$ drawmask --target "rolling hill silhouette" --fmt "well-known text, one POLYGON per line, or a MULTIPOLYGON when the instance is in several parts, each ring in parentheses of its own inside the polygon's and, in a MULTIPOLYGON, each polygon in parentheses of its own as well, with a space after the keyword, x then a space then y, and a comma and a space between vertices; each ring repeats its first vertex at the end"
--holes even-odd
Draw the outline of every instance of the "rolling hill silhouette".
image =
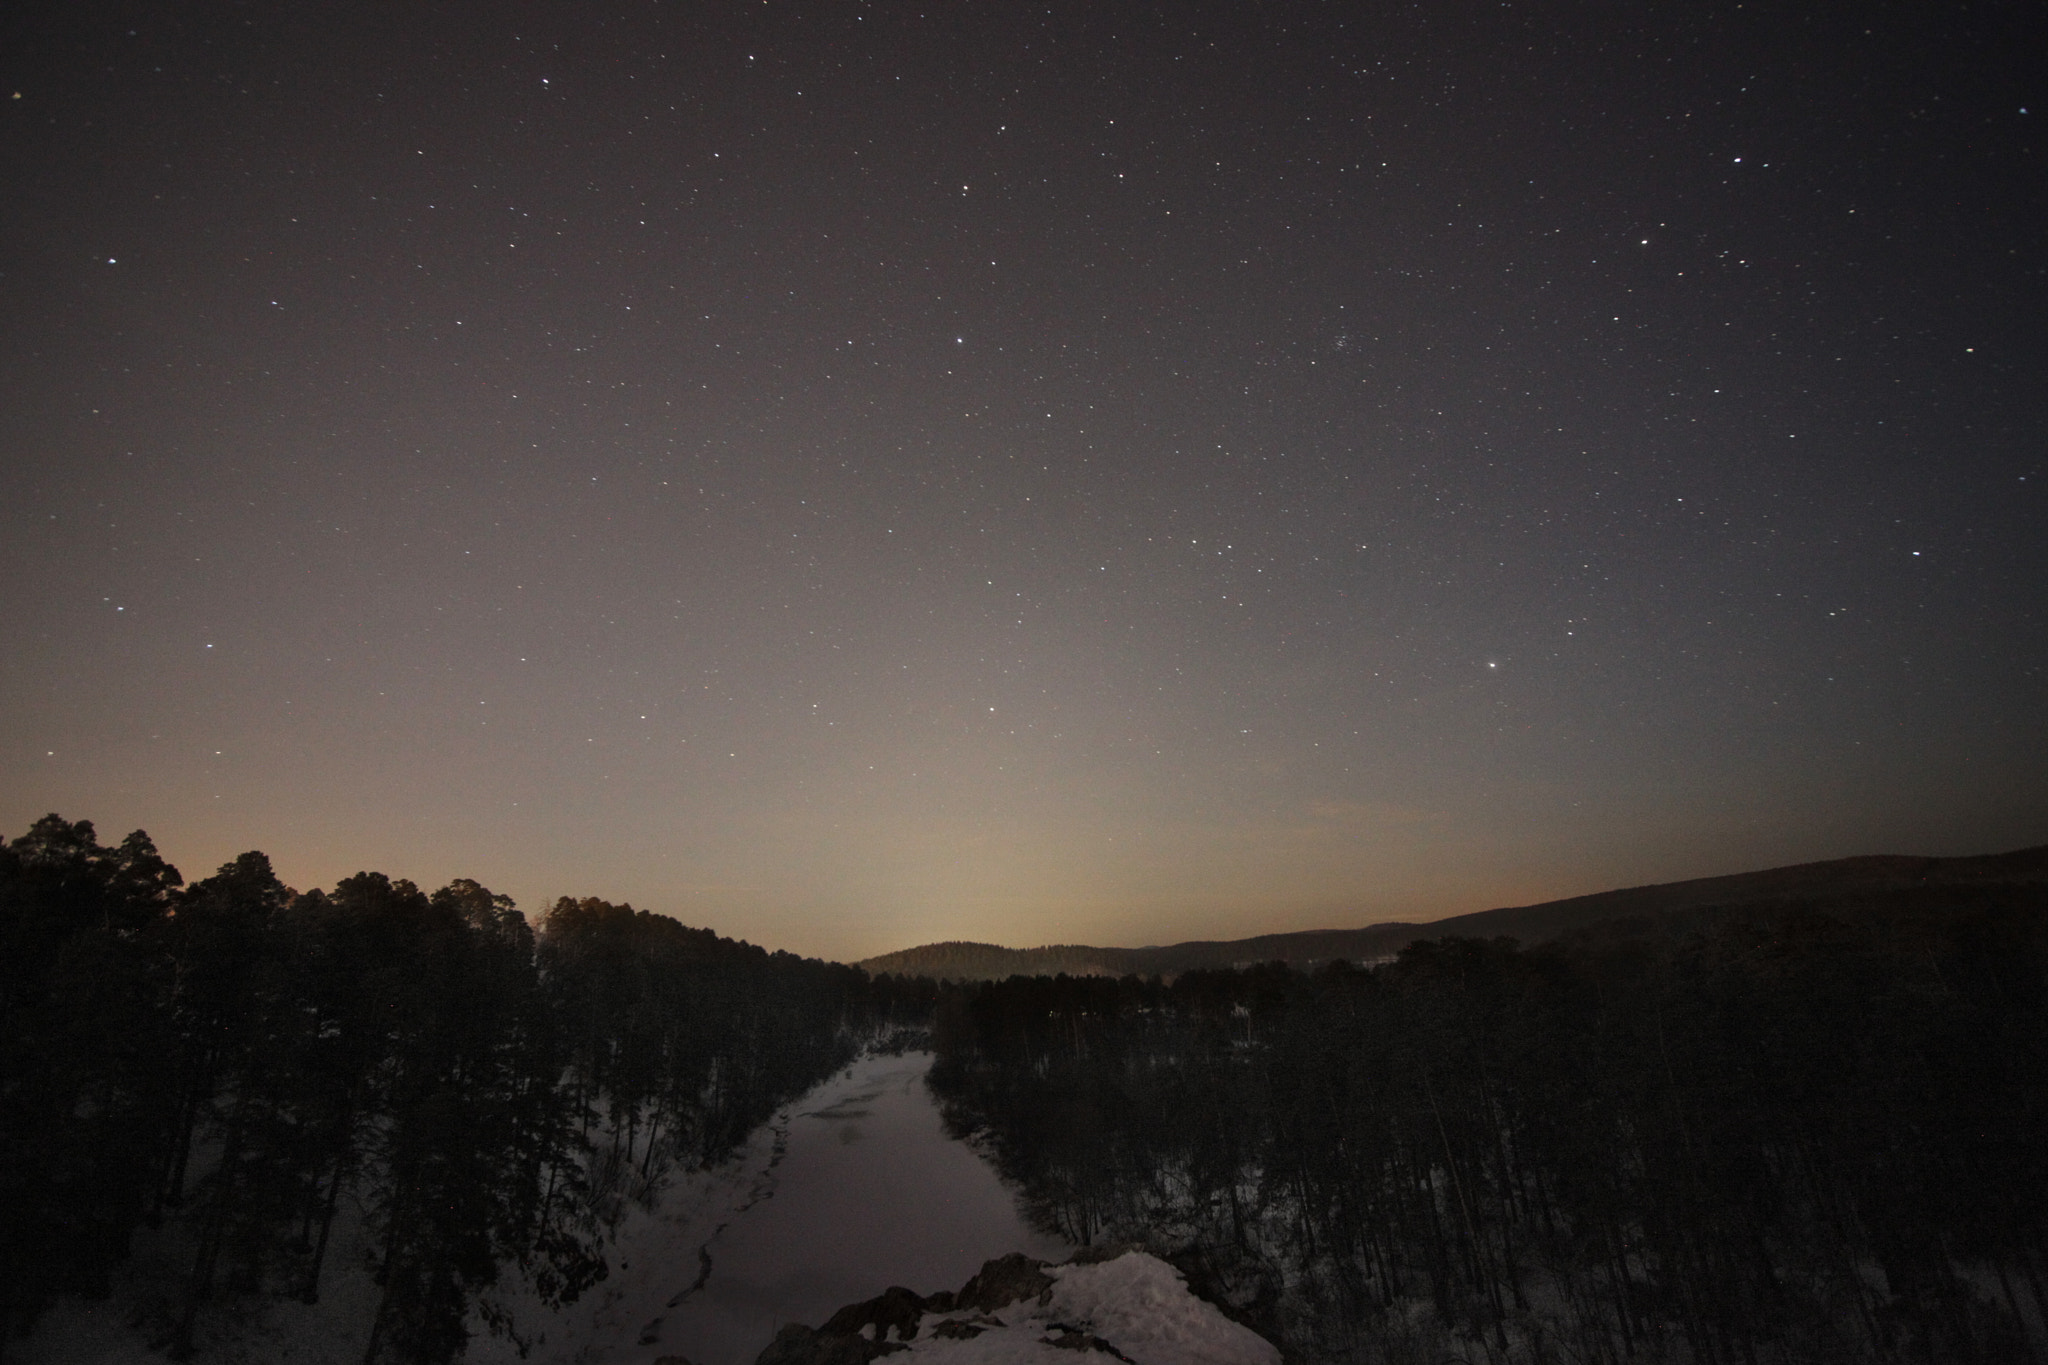
POLYGON ((870 972, 961 980, 1003 979, 1013 975, 1174 975, 1184 971, 1279 961, 1303 968, 1340 958, 1366 964, 1392 958, 1410 942, 1447 937, 1514 938, 1529 946, 1605 926, 1603 931, 1658 936, 1682 932, 1723 911, 1799 901, 1823 901, 1924 888, 2018 886, 2048 884, 2048 845, 2000 854, 1953 858, 1873 855, 1603 892, 1533 905, 1493 909, 1426 922, 1387 922, 1354 929, 1317 930, 1136 948, 1056 945, 1019 949, 969 942, 940 942, 876 956, 855 964, 870 972))

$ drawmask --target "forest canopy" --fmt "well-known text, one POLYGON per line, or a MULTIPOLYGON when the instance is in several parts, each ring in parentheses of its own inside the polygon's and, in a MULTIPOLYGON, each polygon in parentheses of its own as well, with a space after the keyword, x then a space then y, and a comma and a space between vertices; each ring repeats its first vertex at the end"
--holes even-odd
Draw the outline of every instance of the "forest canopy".
POLYGON ((545 1307, 567 1305, 606 1277, 608 1232, 671 1171, 719 1162, 773 1113, 882 1037, 930 1027, 933 1089, 956 1136, 977 1134, 1045 1227, 1081 1244, 1142 1243, 1301 1360, 1998 1362, 2039 1358, 2048 1288, 2048 887, 2021 880, 1882 885, 1608 920, 1530 950, 1505 937, 1422 940, 1384 964, 1189 970, 1172 977, 1042 976, 942 985, 775 953, 624 904, 563 897, 532 924, 510 900, 464 878, 432 891, 370 871, 300 894, 250 851, 189 886, 140 831, 104 846, 90 823, 47 816, 0 852, 0 1355, 61 1294, 105 1296, 142 1229, 163 1229, 187 1249, 175 1293, 143 1314, 159 1349, 190 1358, 225 1305, 265 1297, 316 1301, 336 1274, 337 1220, 364 1218, 376 1309, 365 1323, 365 1363, 453 1361, 478 1329, 523 1338, 489 1291, 514 1279, 545 1307))
POLYGON ((476 1295, 512 1268, 548 1303, 566 1303, 606 1275, 603 1232, 629 1197, 650 1190, 666 1169, 719 1160, 781 1103, 832 1073, 897 1006, 860 970, 763 950, 626 905, 564 897, 532 926, 511 901, 466 878, 431 892, 371 871, 301 895, 282 885, 264 854, 250 851, 189 886, 140 830, 107 847, 89 822, 49 816, 0 849, 0 1353, 59 1294, 105 1295, 138 1230, 177 1220, 192 1242, 189 1275, 156 1333, 173 1358, 189 1357, 209 1303, 240 1294, 318 1299, 343 1198, 369 1209, 379 1298, 365 1361, 445 1362, 462 1352, 476 1295))
POLYGON ((981 1132, 1044 1220, 1077 1242, 1138 1241, 1171 1258, 1297 1357, 1335 1360, 2015 1361, 2037 1358, 2048 1233, 2048 889, 2036 886, 1899 889, 1737 908, 1682 935, 1620 925, 1529 952, 1508 939, 1420 941, 1373 971, 1339 962, 1309 973, 1278 964, 1160 978, 1022 978, 943 989, 931 1079, 957 1132, 981 1132))

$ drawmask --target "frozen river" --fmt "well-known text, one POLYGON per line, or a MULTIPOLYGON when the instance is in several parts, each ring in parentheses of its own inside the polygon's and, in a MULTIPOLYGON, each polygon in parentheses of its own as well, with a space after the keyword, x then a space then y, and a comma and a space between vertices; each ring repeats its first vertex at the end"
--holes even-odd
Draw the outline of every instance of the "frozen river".
MULTIPOLYGON (((1018 1249, 1049 1260, 1064 1259, 1070 1249, 1025 1224, 1012 1193, 971 1149, 945 1136, 937 1109, 923 1082, 929 1054, 866 1058, 789 1106, 752 1138, 740 1160, 710 1181, 685 1185, 653 1216, 635 1215, 622 1230, 609 1280, 551 1324, 531 1358, 571 1365, 648 1365, 664 1356, 681 1355, 694 1365, 749 1365, 782 1325, 795 1320, 816 1326, 840 1307, 901 1284, 921 1293, 960 1286, 986 1260, 1018 1249)), ((505 1343, 478 1341, 471 1357, 497 1356, 505 1343)))
MULTIPOLYGON (((949 1140, 923 1081, 930 1055, 865 1058, 778 1113, 733 1160, 712 1171, 678 1174, 655 1210, 631 1209, 608 1250, 609 1277, 560 1313, 546 1310, 511 1275, 487 1295, 502 1325, 509 1318, 517 1340, 487 1331, 485 1312, 472 1317, 471 1365, 647 1365, 674 1356, 696 1365, 750 1365, 782 1324, 797 1320, 816 1327, 839 1308, 899 1283, 920 1293, 957 1288, 988 1259, 1019 1249, 1048 1260, 1064 1260, 1069 1248, 1028 1228, 993 1169, 962 1144, 949 1140)), ((280 1300, 242 1325, 236 1350, 220 1357, 305 1365, 358 1365, 378 1292, 363 1269, 369 1252, 359 1221, 344 1229, 318 1306, 280 1300)), ((63 1300, 45 1316, 33 1338, 12 1344, 26 1365, 162 1365, 132 1306, 141 1292, 131 1287, 125 1300, 63 1300)), ((179 1285, 191 1254, 180 1243, 168 1251, 144 1236, 143 1253, 160 1285, 179 1285)))

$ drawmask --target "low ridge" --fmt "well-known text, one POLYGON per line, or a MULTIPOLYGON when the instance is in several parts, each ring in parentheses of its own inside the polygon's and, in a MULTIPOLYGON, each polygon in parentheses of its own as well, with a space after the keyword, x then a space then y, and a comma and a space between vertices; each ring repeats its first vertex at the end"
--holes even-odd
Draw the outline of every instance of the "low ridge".
POLYGON ((870 973, 930 977, 943 980, 999 980, 1014 975, 1173 975, 1184 971, 1278 961, 1301 967, 1340 958, 1365 964, 1390 959, 1411 942, 1444 937, 1515 938, 1530 946, 1616 920, 1650 919, 1737 906, 1923 887, 2048 884, 2048 844, 2001 854, 1958 857, 1870 855, 1596 893, 1537 904, 1480 911, 1427 922, 1385 922, 1354 929, 1316 930, 1138 948, 1054 945, 1023 950, 961 940, 930 944, 872 957, 856 964, 870 973))

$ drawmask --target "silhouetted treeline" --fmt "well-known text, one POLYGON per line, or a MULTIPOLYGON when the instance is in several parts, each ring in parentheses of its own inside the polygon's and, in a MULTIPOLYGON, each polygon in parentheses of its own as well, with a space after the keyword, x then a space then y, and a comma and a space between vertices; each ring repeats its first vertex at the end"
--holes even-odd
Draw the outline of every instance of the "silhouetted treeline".
POLYGON ((1420 942, 1387 967, 1190 973, 1175 980, 1044 978, 945 989, 932 1082, 958 1128, 982 1127, 1045 1221, 1075 1240, 1147 1240, 1305 1358, 1362 1360, 2003 1362, 2040 1359, 2048 1240, 2048 895, 2038 888, 1901 892, 1734 913, 1682 944, 1594 941, 1524 952, 1508 940, 1420 942))
POLYGON ((227 1293, 318 1297, 344 1203, 370 1208, 379 1302, 364 1361, 444 1362, 461 1352, 474 1295, 514 1265, 548 1302, 566 1302, 606 1275, 602 1234, 629 1194, 646 1191, 668 1165, 720 1158, 782 1102, 847 1062, 865 1031, 894 1012, 928 1016, 931 991, 729 940, 626 906, 564 898, 533 929, 507 899, 464 879, 431 894, 371 872, 295 897, 252 852, 188 888, 140 831, 112 849, 98 844, 92 825, 48 816, 0 851, 0 1348, 59 1293, 105 1294, 138 1229, 176 1219, 190 1239, 190 1270, 161 1344, 189 1356, 204 1304, 227 1293))

